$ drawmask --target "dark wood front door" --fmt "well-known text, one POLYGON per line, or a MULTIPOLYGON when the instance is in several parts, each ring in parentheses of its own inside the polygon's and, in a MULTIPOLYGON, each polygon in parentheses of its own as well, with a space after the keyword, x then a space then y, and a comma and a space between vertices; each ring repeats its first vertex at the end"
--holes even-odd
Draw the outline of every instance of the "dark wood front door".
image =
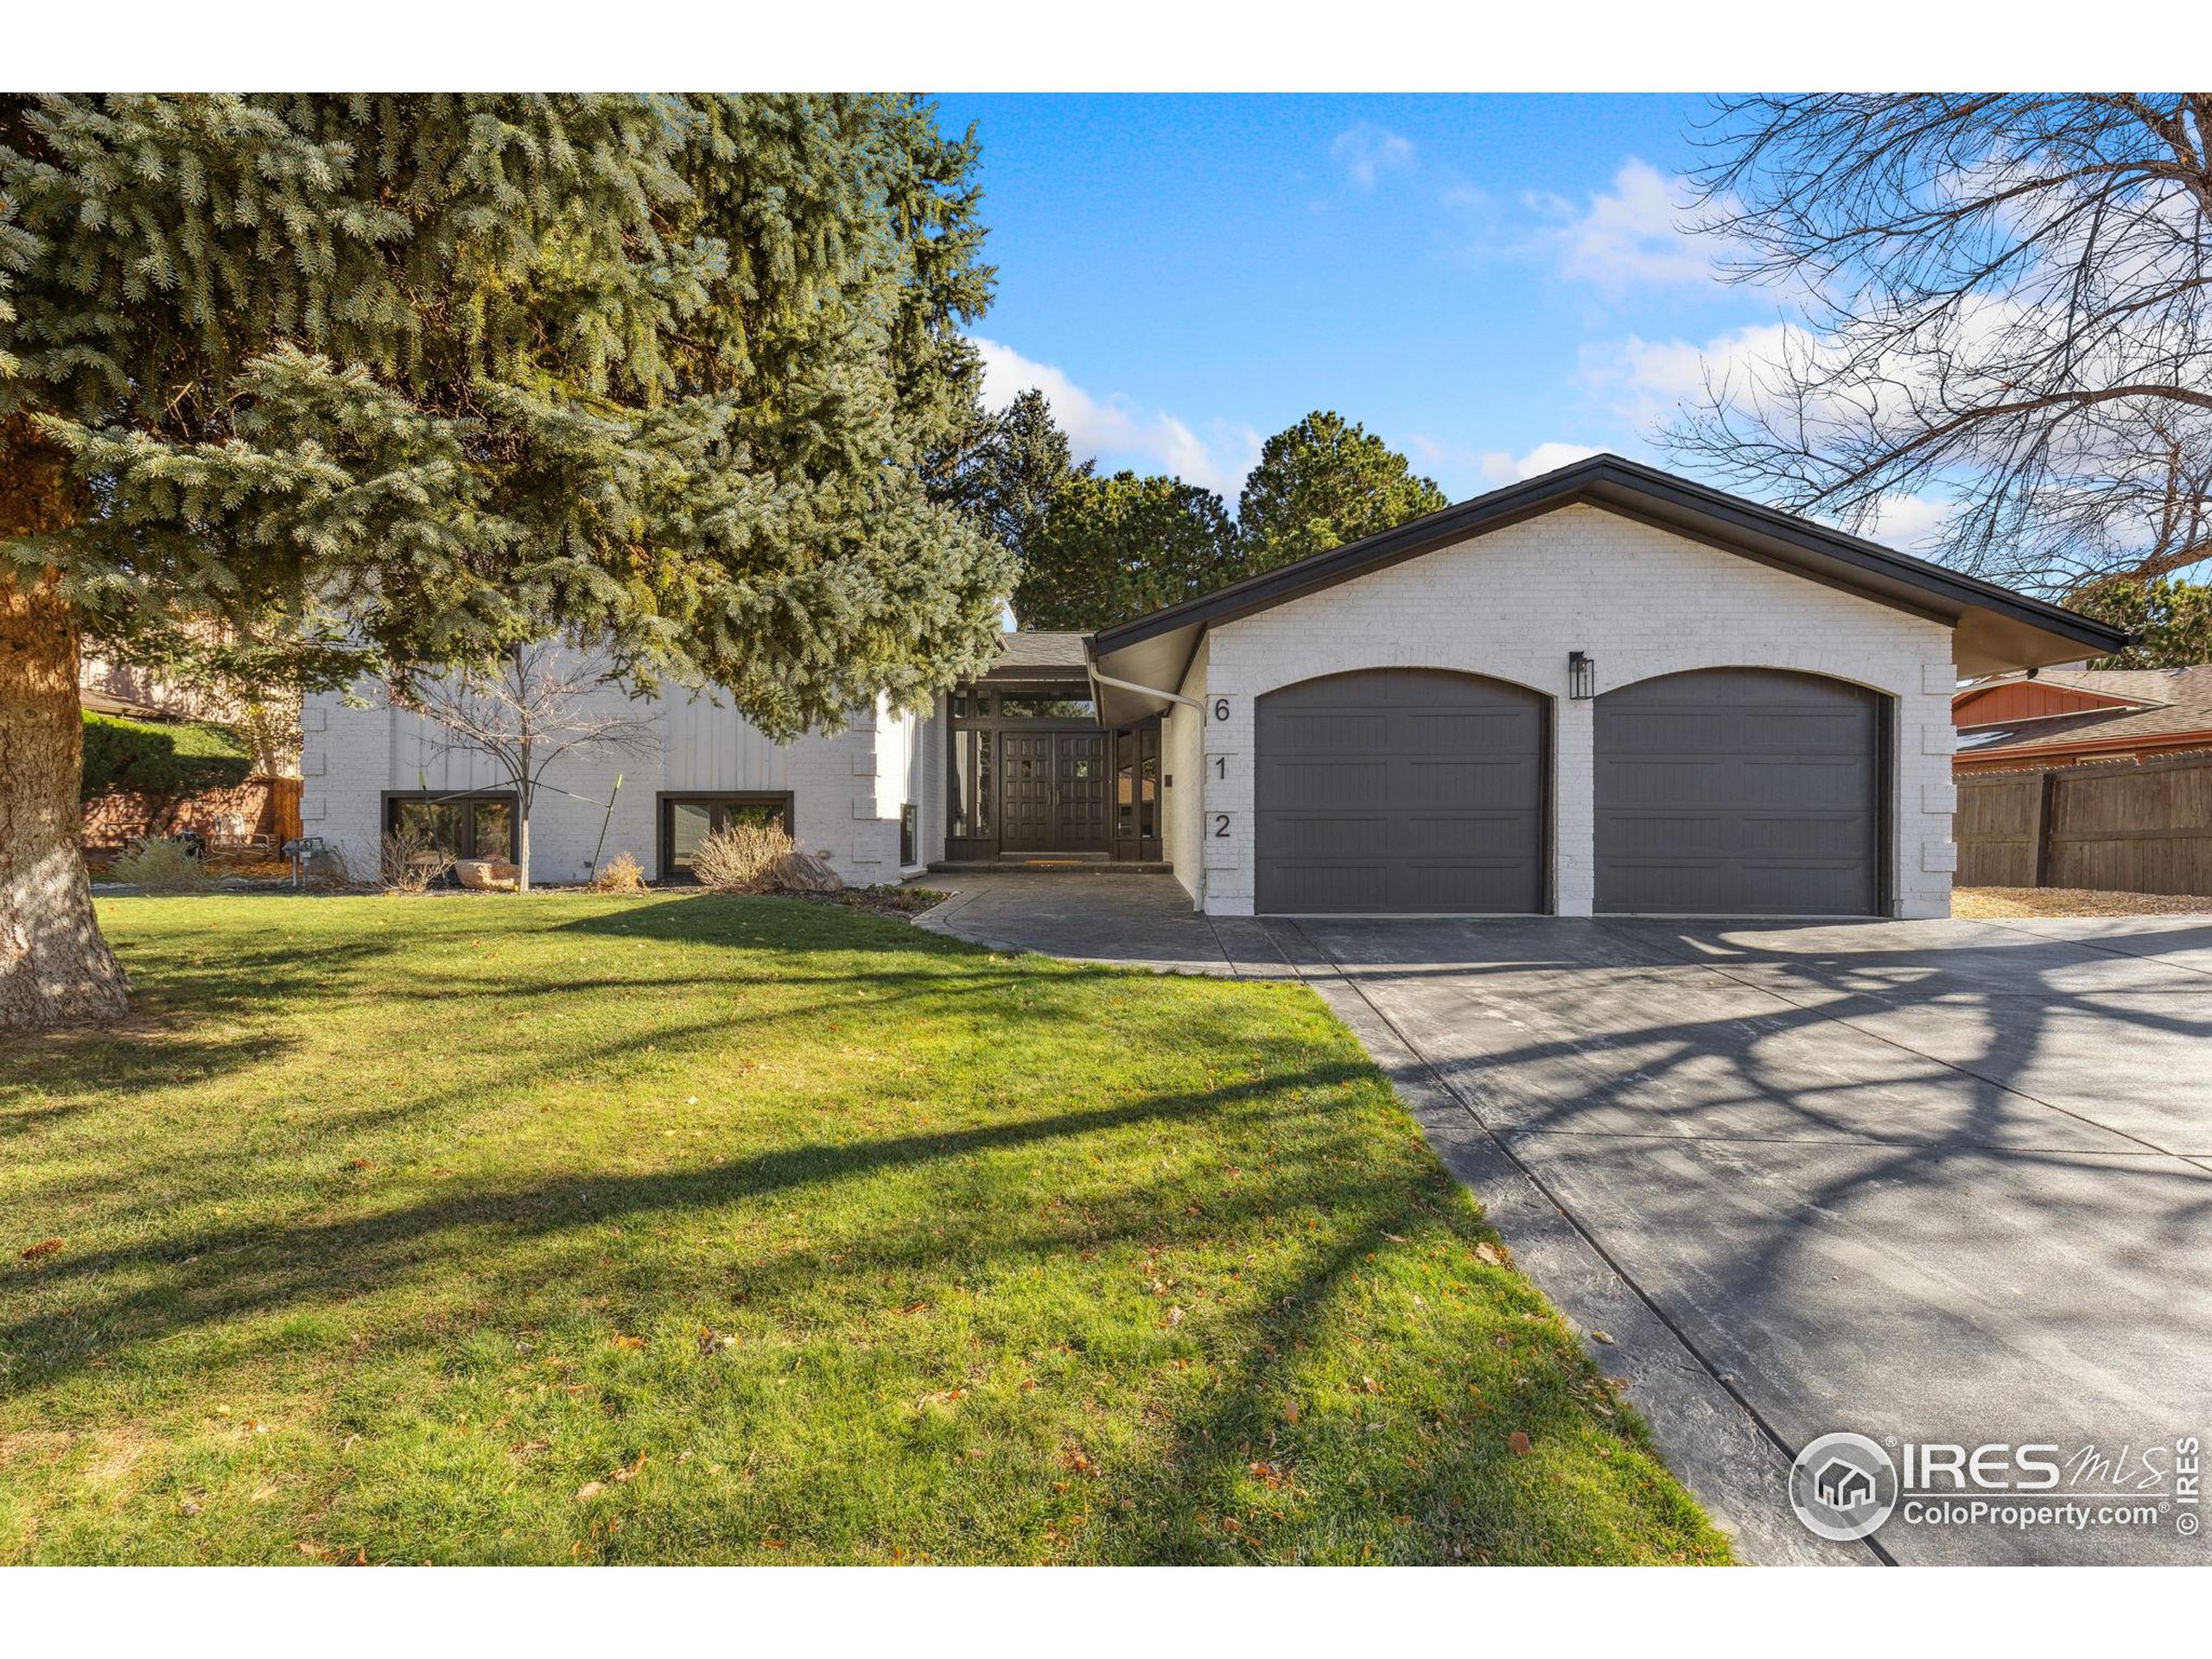
POLYGON ((1002 737, 1000 821, 1001 849, 1009 853, 1106 851, 1109 845, 1109 798, 1106 733, 1007 733, 1002 737))
POLYGON ((1002 737, 1000 825, 1001 848, 1007 851, 1052 850, 1056 845, 1054 806, 1055 739, 1052 734, 1008 733, 1002 737))
POLYGON ((1108 851, 1109 842, 1108 736, 1106 733, 1061 734, 1057 741, 1055 835, 1058 851, 1108 851))

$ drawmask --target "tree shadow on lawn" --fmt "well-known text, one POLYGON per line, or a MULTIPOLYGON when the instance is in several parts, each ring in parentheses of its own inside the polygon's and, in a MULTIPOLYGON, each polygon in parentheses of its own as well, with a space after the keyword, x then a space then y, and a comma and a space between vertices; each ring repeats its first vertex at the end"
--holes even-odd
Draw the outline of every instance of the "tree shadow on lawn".
MULTIPOLYGON (((1373 1075, 1351 1062, 1113 1107, 845 1146, 811 1144, 701 1167, 647 1175, 564 1177, 500 1192, 459 1192, 368 1217, 309 1225, 196 1230, 167 1244, 200 1261, 81 1260, 10 1274, 18 1286, 91 1285, 104 1270, 154 1268, 166 1281, 88 1298, 0 1330, 25 1385, 51 1384, 92 1361, 223 1321, 359 1303, 380 1291, 438 1279, 442 1255, 466 1259, 476 1312, 404 1317, 372 1338, 378 1347, 429 1356, 448 1374, 469 1323, 513 1332, 588 1298, 611 1330, 660 1330, 735 1304, 790 1329, 801 1351, 784 1363, 840 1369, 879 1343, 894 1374, 1013 1360, 1048 1331, 996 1295, 1049 1268, 1062 1296, 1141 1298, 1126 1260, 1075 1265, 1136 1242, 1148 1257, 1288 1242, 1232 1306, 1211 1309, 1205 1283, 1177 1287, 1196 1317, 1179 1329, 1164 1299, 1109 1322, 1112 1351, 1077 1357, 1064 1387, 1117 1389, 1116 1423, 1072 1420, 1086 1433, 1164 1420, 1168 1443, 1104 1447, 1090 1478, 1131 1506, 1105 1509, 1091 1538, 1046 1528, 1046 1554, 1129 1560, 1537 1558, 1619 1548, 1561 1520, 1555 1471, 1522 1463, 1497 1429, 1435 1435, 1417 1420, 1466 1413, 1465 1368, 1427 1348, 1395 1371, 1361 1297, 1377 1259, 1452 1253, 1449 1272, 1479 1278, 1510 1320, 1513 1370, 1539 1377, 1515 1424, 1558 1427, 1587 1370, 1570 1336, 1524 1282, 1468 1255, 1487 1230, 1442 1170, 1423 1171, 1380 1152, 1373 1096, 1344 1119, 1336 1089, 1373 1075), (1225 1155, 1287 1138, 1292 1154, 1230 1197, 1193 1192, 1213 1166, 1134 1179, 1118 1168, 1061 1208, 1008 1200, 967 1209, 954 1192, 905 1192, 850 1239, 757 1254, 741 1268, 669 1268, 643 1255, 609 1264, 605 1224, 669 1223, 735 1203, 906 1172, 942 1181, 950 1166, 1069 1141, 1201 1120, 1220 1130, 1225 1155), (1255 1465, 1300 1489, 1290 1520, 1270 1524, 1255 1465), (1195 1361, 1217 1369, 1211 1386, 1160 1393, 1160 1379, 1195 1361), (901 1299, 924 1293, 957 1322, 933 1334, 901 1299), (1362 1395, 1344 1366, 1382 1372, 1389 1392, 1362 1395), (1283 1428, 1284 1398, 1307 1400, 1305 1427, 1283 1428), (1323 1329, 1332 1319, 1350 1325, 1351 1344, 1323 1329), (939 1359, 914 1366, 916 1344, 939 1359)), ((820 1542, 817 1554, 875 1550, 861 1476, 835 1458, 784 1467, 747 1512, 749 1523, 820 1542)), ((760 1386, 775 1351, 756 1352, 748 1380, 704 1368, 678 1333, 651 1356, 727 1421, 760 1386)), ((683 1559, 682 1516, 661 1516, 642 1484, 615 1560, 683 1559)), ((911 1474, 957 1503, 986 1501, 957 1459, 923 1445, 911 1474)), ((224 1347, 218 1371, 264 1350, 297 1355, 299 1337, 277 1325, 224 1347)), ((621 1395, 655 1383, 587 1369, 619 1417, 621 1395)), ((1016 1486, 1046 1511, 1055 1467, 1041 1465, 1016 1486)), ((1653 1511, 1694 1541, 1697 1518, 1657 1502, 1653 1511)), ((1110 1140, 1104 1148, 1131 1173, 1147 1160, 1110 1140)), ((344 1317, 357 1329, 382 1323, 365 1306, 344 1317)), ((1014 1407, 1006 1433, 1038 1425, 1014 1407)), ((1617 1455, 1640 1456, 1632 1433, 1617 1455)))
POLYGON ((105 1348, 156 1342, 218 1320, 372 1294, 408 1277, 439 1236, 486 1230, 496 1237, 483 1249, 628 1217, 683 1213, 789 1190, 857 1179, 880 1173, 1155 1121, 1181 1121, 1300 1087, 1325 1087, 1366 1075, 1363 1066, 1349 1063, 1196 1093, 1151 1097, 1125 1105, 843 1145, 811 1143, 690 1169, 645 1174, 575 1173, 507 1191, 468 1190, 365 1217, 309 1224, 203 1228, 166 1236, 155 1249, 67 1257, 41 1264, 10 1263, 0 1279, 0 1292, 53 1291, 124 1269, 158 1269, 169 1280, 67 1306, 55 1314, 0 1325, 0 1351, 17 1355, 23 1380, 48 1380, 96 1356, 86 1347, 63 1363, 42 1364, 40 1355, 54 1351, 56 1323, 105 1332, 105 1348))

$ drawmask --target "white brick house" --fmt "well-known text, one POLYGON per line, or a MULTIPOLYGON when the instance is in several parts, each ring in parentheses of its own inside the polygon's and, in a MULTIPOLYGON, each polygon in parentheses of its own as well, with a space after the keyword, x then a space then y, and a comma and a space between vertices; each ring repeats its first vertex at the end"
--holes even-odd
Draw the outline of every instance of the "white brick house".
POLYGON ((1090 644, 1102 720, 1109 724, 1164 710, 1165 855, 1198 908, 1217 914, 1514 912, 1946 915, 1953 872, 1950 695, 1960 677, 2072 660, 2114 649, 2124 636, 2088 619, 1614 457, 1603 455, 1096 635, 1090 644))
MULTIPOLYGON (((863 709, 846 731, 778 747, 712 698, 663 700, 657 756, 583 761, 553 776, 531 818, 535 880, 577 881, 590 869, 615 771, 626 776, 606 833, 605 856, 627 851, 657 880, 682 875, 684 847, 725 812, 773 813, 849 881, 893 881, 933 863, 969 868, 1075 861, 1168 869, 1208 913, 1946 915, 1954 868, 1951 694, 1959 678, 2078 660, 2118 650, 2125 635, 2080 615, 1618 458, 1604 454, 1095 634, 1008 633, 992 672, 939 698, 926 716, 863 709)), ((416 718, 311 698, 304 715, 303 828, 340 846, 356 870, 373 869, 378 837, 416 801, 463 802, 458 834, 505 835, 510 818, 487 762, 439 753, 416 718)))

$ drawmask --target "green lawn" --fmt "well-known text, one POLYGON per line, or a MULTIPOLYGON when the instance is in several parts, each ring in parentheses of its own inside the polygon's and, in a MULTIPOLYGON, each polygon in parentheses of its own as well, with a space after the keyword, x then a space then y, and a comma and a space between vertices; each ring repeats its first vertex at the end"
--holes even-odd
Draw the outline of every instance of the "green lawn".
POLYGON ((1495 1240, 1345 1031, 1301 987, 1168 979, 988 954, 877 917, 789 899, 467 897, 107 900, 101 914, 139 989, 130 1030, 0 1048, 0 1561, 1637 1561, 1723 1560, 1726 1549, 1541 1295, 1496 1258, 1495 1240))

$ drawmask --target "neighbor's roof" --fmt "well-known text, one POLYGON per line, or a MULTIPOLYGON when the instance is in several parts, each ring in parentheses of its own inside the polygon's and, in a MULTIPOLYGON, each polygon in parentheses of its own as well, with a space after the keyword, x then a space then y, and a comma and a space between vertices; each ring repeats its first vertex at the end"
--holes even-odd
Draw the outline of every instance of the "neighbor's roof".
POLYGON ((2212 664, 2170 670, 2044 671, 2037 681, 2124 698, 2136 706, 2020 720, 2005 724, 1961 731, 1957 753, 1963 758, 1999 751, 2009 753, 2149 742, 2164 744, 2202 735, 2212 747, 2212 664))
MULTIPOLYGON (((2126 632, 2059 607, 1777 510, 1611 454, 1600 454, 1133 620, 1100 630, 1092 639, 1092 661, 1102 673, 1148 687, 1177 688, 1206 628, 1573 504, 1592 505, 1953 627, 1955 658, 1962 675, 1988 674, 2108 654, 2126 644, 2126 632)), ((1100 713, 1107 724, 1121 723, 1166 707, 1164 701, 1101 686, 1100 713)))
POLYGON ((990 671, 994 676, 1010 677, 1027 670, 1071 670, 1080 673, 1086 668, 1085 634, 1079 632, 1029 631, 1009 631, 1001 634, 999 659, 990 671))

